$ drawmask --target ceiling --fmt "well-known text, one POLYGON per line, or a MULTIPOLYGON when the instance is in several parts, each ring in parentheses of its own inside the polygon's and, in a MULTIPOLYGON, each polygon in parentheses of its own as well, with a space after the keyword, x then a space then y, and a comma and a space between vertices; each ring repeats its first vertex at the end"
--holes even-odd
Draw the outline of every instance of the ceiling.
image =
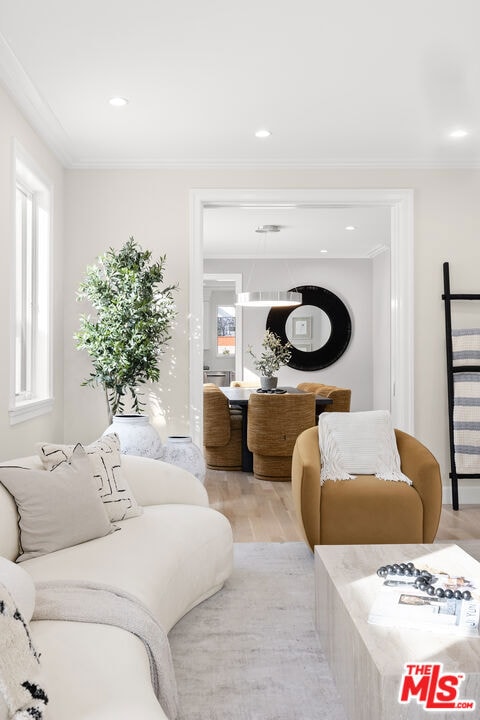
POLYGON ((204 258, 292 258, 299 259, 322 258, 326 260, 330 258, 371 258, 390 245, 390 207, 352 207, 348 208, 322 207, 285 207, 280 205, 269 209, 242 207, 225 207, 207 208, 204 212, 204 258), (256 228, 264 225, 278 225, 281 229, 277 232, 257 233, 256 228))
POLYGON ((480 167, 480 44, 478 40, 480 4, 477 0, 363 0, 243 0, 239 2, 225 0, 87 0, 0 0, 0 79, 30 121, 66 167, 183 167, 187 166, 334 167, 480 167), (112 108, 107 101, 116 94, 130 100, 124 108, 112 108), (466 138, 453 140, 448 133, 461 127, 470 132, 466 138), (272 136, 258 140, 253 133, 266 126, 272 136))

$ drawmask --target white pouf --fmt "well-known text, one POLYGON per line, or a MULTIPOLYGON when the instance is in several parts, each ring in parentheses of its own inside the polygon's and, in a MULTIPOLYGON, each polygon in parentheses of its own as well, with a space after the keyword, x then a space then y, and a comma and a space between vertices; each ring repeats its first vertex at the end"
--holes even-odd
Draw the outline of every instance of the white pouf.
POLYGON ((144 415, 120 415, 114 416, 112 424, 105 430, 103 434, 115 433, 119 436, 121 452, 124 454, 140 456, 157 459, 162 455, 162 443, 159 434, 150 422, 148 417, 144 415))
POLYGON ((163 451, 162 455, 159 459, 187 470, 203 483, 205 478, 206 467, 202 452, 198 446, 194 444, 190 436, 169 436, 167 441, 163 447, 163 451))

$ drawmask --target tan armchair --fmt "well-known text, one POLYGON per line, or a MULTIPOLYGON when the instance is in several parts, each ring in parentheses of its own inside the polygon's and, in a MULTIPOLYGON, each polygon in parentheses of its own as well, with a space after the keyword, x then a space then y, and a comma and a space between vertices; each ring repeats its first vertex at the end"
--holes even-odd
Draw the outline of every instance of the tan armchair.
POLYGON ((310 392, 327 397, 331 398, 333 402, 331 405, 325 406, 324 411, 331 412, 350 412, 351 394, 351 389, 327 385, 320 383, 304 382, 297 385, 297 388, 306 392, 310 392))
POLYGON ((212 383, 203 384, 203 432, 204 454, 207 467, 211 469, 222 470, 242 470, 242 414, 240 409, 230 408, 227 397, 223 394, 219 387, 212 383))
POLYGON ((248 402, 248 415, 247 444, 249 449, 253 454, 253 467, 255 477, 261 479, 287 481, 291 479, 291 461, 294 444, 299 434, 307 428, 315 425, 315 396, 309 393, 263 394, 252 393, 248 402))
POLYGON ((413 437, 399 430, 395 430, 402 472, 412 480, 412 487, 404 482, 385 481, 370 475, 359 476, 353 480, 326 481, 320 485, 320 453, 317 427, 306 430, 297 439, 292 456, 292 492, 297 519, 305 540, 311 548, 319 544, 362 544, 433 543, 438 527, 442 503, 442 486, 438 463, 429 450, 413 437))

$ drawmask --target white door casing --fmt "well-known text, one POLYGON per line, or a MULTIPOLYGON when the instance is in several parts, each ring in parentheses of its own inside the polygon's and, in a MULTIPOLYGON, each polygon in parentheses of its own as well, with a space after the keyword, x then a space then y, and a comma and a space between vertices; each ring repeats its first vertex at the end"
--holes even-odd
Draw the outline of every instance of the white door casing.
POLYGON ((413 245, 414 239, 413 214, 413 189, 285 189, 279 190, 195 189, 190 191, 190 266, 189 299, 190 413, 190 433, 197 444, 202 445, 203 394, 202 390, 203 362, 203 213, 206 206, 226 206, 291 204, 323 207, 350 206, 391 207, 391 349, 390 354, 391 374, 391 412, 394 426, 413 435, 414 429, 414 307, 413 245))

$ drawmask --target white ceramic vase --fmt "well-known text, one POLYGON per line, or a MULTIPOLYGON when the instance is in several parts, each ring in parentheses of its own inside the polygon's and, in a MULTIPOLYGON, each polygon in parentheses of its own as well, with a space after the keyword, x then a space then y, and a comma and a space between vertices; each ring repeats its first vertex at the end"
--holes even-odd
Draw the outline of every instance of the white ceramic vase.
POLYGON ((159 434, 151 424, 148 417, 143 415, 120 415, 114 416, 112 424, 107 428, 103 434, 115 433, 119 436, 121 451, 124 454, 135 455, 158 459, 162 454, 162 443, 159 434))
POLYGON ((190 436, 169 436, 163 447, 162 455, 160 459, 168 463, 181 467, 194 475, 199 480, 203 483, 205 478, 206 467, 202 452, 198 446, 194 444, 190 436))

